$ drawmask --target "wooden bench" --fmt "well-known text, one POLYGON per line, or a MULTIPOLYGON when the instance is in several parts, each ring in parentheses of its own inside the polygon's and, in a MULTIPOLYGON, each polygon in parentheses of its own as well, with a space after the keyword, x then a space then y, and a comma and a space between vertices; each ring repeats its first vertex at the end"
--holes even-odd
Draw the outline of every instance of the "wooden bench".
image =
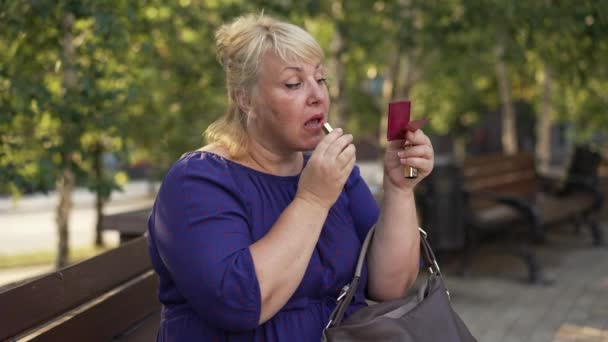
POLYGON ((155 340, 160 320, 160 304, 157 299, 158 278, 152 269, 148 258, 146 237, 141 237, 97 256, 0 292, 0 340, 39 341, 151 341, 155 340))
POLYGON ((475 236, 490 232, 510 230, 519 225, 527 228, 527 236, 519 235, 519 244, 516 253, 524 258, 528 266, 530 280, 534 282, 542 282, 543 278, 540 266, 533 252, 528 245, 529 241, 541 242, 545 240, 545 230, 551 225, 569 221, 579 224, 584 223, 591 229, 594 245, 600 245, 603 241, 596 214, 602 206, 602 196, 600 192, 579 176, 573 175, 564 180, 549 179, 537 174, 534 158, 529 154, 522 153, 513 155, 491 155, 467 158, 463 163, 464 189, 470 206, 468 222, 473 229, 473 241, 480 240, 475 236))
MULTIPOLYGON (((492 203, 496 212, 504 211, 500 218, 498 214, 488 226, 482 226, 479 217, 482 213, 473 209, 472 202, 477 202, 466 192, 462 165, 447 157, 444 161, 437 160, 433 171, 417 188, 417 205, 422 225, 426 228, 429 239, 436 253, 443 254, 457 252, 462 256, 462 266, 461 273, 468 274, 473 258, 478 250, 482 241, 486 243, 486 238, 493 233, 504 233, 512 230, 513 225, 525 223, 525 219, 519 211, 498 203, 492 203)), ((516 240, 510 239, 501 239, 498 248, 502 251, 523 257, 528 267, 529 280, 534 283, 546 283, 539 264, 533 251, 528 245, 528 237, 519 235, 516 240)))
POLYGON ((103 215, 101 229, 104 230, 117 231, 120 235, 120 242, 123 243, 141 236, 147 231, 147 222, 152 208, 144 208, 142 209, 107 215, 103 215))

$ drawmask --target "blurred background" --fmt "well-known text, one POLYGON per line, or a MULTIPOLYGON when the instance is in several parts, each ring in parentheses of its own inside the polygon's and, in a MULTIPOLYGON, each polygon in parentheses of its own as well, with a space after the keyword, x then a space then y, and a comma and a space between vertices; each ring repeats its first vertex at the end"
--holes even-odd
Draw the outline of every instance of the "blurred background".
MULTIPOLYGON (((226 107, 224 72, 215 57, 214 32, 221 24, 241 14, 263 12, 305 27, 325 49, 332 105, 330 120, 334 127, 342 127, 356 135, 359 165, 374 192, 382 181, 378 161, 385 142, 387 105, 390 100, 411 99, 413 118, 431 118, 425 132, 432 137, 437 156, 460 160, 473 154, 531 152, 540 171, 561 173, 574 147, 583 145, 607 158, 608 147, 608 1, 578 0, 536 0, 532 1, 482 0, 425 1, 421 0, 350 1, 342 0, 133 0, 29 1, 0 1, 0 287, 91 256, 118 245, 120 238, 116 231, 104 229, 104 216, 148 208, 164 172, 182 153, 202 147, 202 132, 226 107)), ((600 335, 608 339, 608 332, 600 330, 600 335)))

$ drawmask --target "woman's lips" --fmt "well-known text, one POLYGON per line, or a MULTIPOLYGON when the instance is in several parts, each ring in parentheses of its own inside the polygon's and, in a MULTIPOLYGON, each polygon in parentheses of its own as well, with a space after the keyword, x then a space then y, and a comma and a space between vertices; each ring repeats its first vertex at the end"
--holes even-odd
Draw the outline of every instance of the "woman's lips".
POLYGON ((325 122, 326 122, 325 117, 323 114, 318 114, 313 116, 308 120, 304 123, 305 128, 312 130, 316 130, 320 129, 325 122))
POLYGON ((310 119, 304 124, 305 128, 310 129, 316 130, 321 128, 320 127, 324 124, 324 119, 310 119))

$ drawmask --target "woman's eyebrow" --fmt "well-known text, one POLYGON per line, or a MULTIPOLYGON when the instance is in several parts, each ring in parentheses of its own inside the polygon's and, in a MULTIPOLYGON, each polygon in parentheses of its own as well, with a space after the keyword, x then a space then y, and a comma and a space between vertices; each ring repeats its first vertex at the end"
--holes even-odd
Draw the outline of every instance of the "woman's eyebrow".
MULTIPOLYGON (((285 67, 284 67, 283 71, 288 70, 294 70, 298 72, 302 72, 303 70, 303 68, 302 67, 294 66, 287 66, 285 67)), ((321 65, 320 63, 315 66, 315 70, 321 69, 322 67, 322 63, 321 65)))
POLYGON ((283 71, 288 70, 294 70, 300 72, 304 69, 303 68, 295 66, 286 66, 283 70, 283 71))

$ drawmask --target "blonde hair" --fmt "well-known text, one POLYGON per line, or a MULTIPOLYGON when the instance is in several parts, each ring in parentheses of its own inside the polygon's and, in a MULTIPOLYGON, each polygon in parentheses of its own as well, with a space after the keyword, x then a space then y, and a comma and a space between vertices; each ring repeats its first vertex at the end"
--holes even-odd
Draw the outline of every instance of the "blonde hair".
POLYGON ((226 75, 226 84, 228 96, 228 107, 226 113, 207 128, 204 133, 207 143, 215 143, 227 149, 229 155, 234 158, 239 158, 246 152, 248 139, 246 129, 247 114, 240 109, 236 100, 237 91, 244 91, 251 92, 257 81, 262 59, 267 52, 272 52, 285 61, 300 61, 310 63, 320 63, 324 57, 322 49, 312 36, 302 28, 264 15, 249 15, 239 17, 229 23, 222 25, 215 34, 217 54, 217 59, 223 67, 226 75))

